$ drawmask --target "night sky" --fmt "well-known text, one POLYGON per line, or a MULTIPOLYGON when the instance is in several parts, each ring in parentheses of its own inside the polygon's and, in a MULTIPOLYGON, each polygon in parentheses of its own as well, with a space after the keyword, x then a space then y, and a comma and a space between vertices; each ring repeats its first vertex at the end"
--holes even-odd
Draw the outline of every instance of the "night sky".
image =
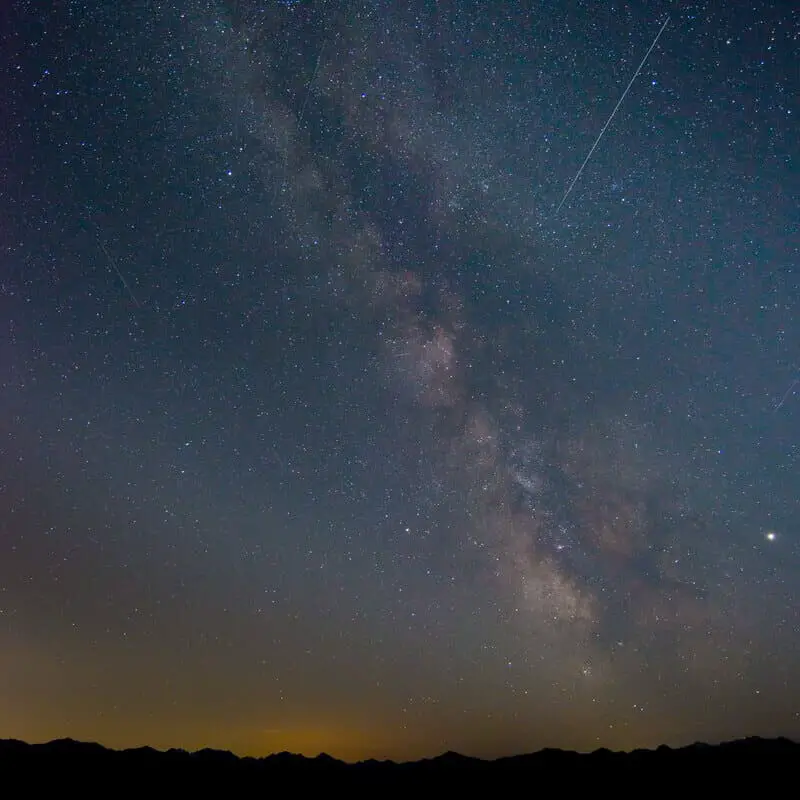
POLYGON ((5 2, 0 13, 0 677, 0 736, 39 741, 65 736, 116 746, 217 747, 258 755, 283 750, 347 758, 431 756, 448 749, 489 757, 545 748, 629 748, 756 735, 800 737, 800 322, 798 122, 800 14, 793 3, 294 1, 5 2), (666 20, 667 25, 599 142, 597 137, 666 20), (559 210, 559 204, 595 142, 597 146, 559 210))

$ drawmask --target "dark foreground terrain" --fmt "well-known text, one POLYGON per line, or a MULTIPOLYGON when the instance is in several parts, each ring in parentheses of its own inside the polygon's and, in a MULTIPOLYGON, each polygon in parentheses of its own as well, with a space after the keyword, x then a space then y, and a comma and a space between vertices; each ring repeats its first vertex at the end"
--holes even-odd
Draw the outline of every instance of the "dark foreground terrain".
POLYGON ((404 763, 370 761, 349 764, 324 755, 313 758, 284 753, 258 758, 240 758, 228 752, 207 749, 192 753, 181 750, 158 751, 147 747, 117 751, 95 744, 65 739, 34 745, 15 740, 0 740, 0 772, 4 786, 24 786, 26 796, 35 796, 40 789, 78 789, 83 796, 95 793, 113 797, 143 791, 156 796, 176 790, 183 794, 187 789, 225 793, 245 791, 266 795, 277 790, 361 788, 391 792, 408 788, 451 791, 457 789, 498 791, 520 789, 534 797, 548 790, 600 789, 661 795, 678 791, 694 796, 701 790, 719 791, 722 787, 762 793, 800 775, 800 745, 787 739, 750 738, 717 745, 697 744, 677 749, 665 747, 622 753, 600 750, 587 755, 553 749, 486 762, 449 752, 433 759, 404 763))

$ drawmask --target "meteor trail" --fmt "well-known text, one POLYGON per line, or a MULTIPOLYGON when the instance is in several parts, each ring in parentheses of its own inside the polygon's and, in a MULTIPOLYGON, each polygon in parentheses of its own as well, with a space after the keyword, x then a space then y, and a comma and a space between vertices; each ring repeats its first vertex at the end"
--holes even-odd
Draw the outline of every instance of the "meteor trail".
POLYGON ((141 304, 138 300, 131 287, 121 270, 116 260, 106 246, 103 239, 103 230, 97 222, 91 215, 91 213, 87 208, 87 214, 86 219, 96 228, 96 238, 98 245, 106 258, 108 265, 116 274, 137 308, 142 308, 141 304))
POLYGON ((102 240, 103 239, 98 238, 99 245, 107 259, 109 264, 117 274, 124 287, 127 291, 137 308, 141 308, 141 305, 132 290, 128 282, 124 276, 116 261, 112 256, 102 240))
POLYGON ((800 383, 800 378, 796 378, 791 384, 784 394, 779 402, 775 404, 773 408, 773 412, 777 412, 783 406, 790 395, 793 391, 800 383))
POLYGON ((633 84, 669 22, 668 16, 643 58, 627 86, 600 132, 582 164, 569 185, 555 211, 555 215, 558 213, 578 180, 597 146, 633 84))

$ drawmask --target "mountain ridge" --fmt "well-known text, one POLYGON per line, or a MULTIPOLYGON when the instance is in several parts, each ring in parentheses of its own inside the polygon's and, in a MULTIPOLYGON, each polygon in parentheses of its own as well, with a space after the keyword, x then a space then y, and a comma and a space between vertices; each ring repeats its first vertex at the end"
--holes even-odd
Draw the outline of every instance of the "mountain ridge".
POLYGON ((752 776, 768 783, 793 774, 800 763, 800 744, 785 737, 770 738, 751 737, 714 744, 699 742, 675 748, 663 744, 655 749, 615 751, 603 748, 587 753, 550 748, 492 759, 483 759, 448 751, 431 758, 401 762, 370 759, 349 763, 324 753, 311 757, 282 751, 258 757, 237 755, 226 750, 208 748, 192 751, 175 748, 160 750, 147 746, 115 750, 94 742, 81 742, 67 737, 33 745, 17 739, 0 739, 0 769, 5 777, 25 777, 36 782, 80 780, 82 788, 93 778, 106 787, 109 781, 126 780, 126 788, 140 781, 143 786, 196 783, 197 787, 263 785, 294 787, 349 785, 356 786, 438 786, 451 788, 462 783, 472 789, 478 785, 495 786, 502 779, 535 779, 538 786, 588 786, 605 779, 621 780, 623 785, 641 786, 640 780, 658 778, 659 788, 684 786, 686 780, 737 784, 741 779, 752 776))
POLYGON ((715 744, 699 741, 675 747, 664 744, 659 745, 655 748, 636 748, 632 750, 613 750, 603 747, 586 752, 549 747, 534 751, 490 758, 471 756, 449 750, 434 756, 405 761, 369 758, 357 761, 345 761, 322 751, 314 757, 288 751, 269 753, 262 756, 240 755, 224 749, 205 747, 194 751, 173 747, 163 750, 147 745, 119 749, 106 746, 98 742, 78 740, 68 737, 62 737, 39 743, 31 743, 18 739, 0 739, 0 760, 4 757, 7 749, 15 747, 26 748, 36 751, 73 749, 88 752, 124 755, 172 756, 185 757, 222 758, 240 762, 269 762, 273 760, 294 760, 311 763, 320 762, 354 767, 369 764, 412 766, 429 763, 467 763, 498 764, 519 759, 544 758, 564 756, 581 758, 646 756, 669 752, 677 754, 705 750, 721 750, 741 748, 764 748, 777 751, 796 749, 796 755, 800 756, 800 744, 785 736, 771 737, 752 736, 725 741, 715 744))

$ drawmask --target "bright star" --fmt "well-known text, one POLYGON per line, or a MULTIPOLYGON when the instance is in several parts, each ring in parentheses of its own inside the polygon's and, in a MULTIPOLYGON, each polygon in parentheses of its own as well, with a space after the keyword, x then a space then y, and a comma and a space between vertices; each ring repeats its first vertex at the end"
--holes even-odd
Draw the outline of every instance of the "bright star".
POLYGON ((770 542, 774 542, 777 538, 777 534, 773 531, 768 531, 765 535, 766 540, 770 542))

